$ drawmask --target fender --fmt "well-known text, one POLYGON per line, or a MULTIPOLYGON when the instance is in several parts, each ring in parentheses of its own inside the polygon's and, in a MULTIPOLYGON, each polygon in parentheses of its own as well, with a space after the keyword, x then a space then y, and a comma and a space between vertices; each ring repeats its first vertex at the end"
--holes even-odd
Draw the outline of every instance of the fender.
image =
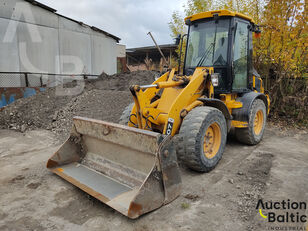
POLYGON ((262 99, 266 107, 266 111, 268 111, 268 103, 267 98, 264 93, 250 92, 244 94, 240 97, 235 100, 238 101, 242 103, 243 105, 243 107, 241 108, 237 108, 232 110, 232 115, 234 120, 249 122, 249 115, 250 109, 255 99, 262 99))
POLYGON ((204 106, 208 106, 216 108, 222 112, 226 119, 227 120, 232 120, 232 116, 229 111, 226 105, 222 101, 218 99, 204 98, 198 98, 198 100, 204 103, 204 106))

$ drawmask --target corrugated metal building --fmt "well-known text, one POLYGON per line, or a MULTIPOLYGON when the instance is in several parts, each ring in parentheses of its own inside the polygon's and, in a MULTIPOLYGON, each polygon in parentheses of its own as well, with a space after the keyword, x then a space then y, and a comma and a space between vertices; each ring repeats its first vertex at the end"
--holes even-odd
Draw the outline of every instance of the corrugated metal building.
MULTIPOLYGON (((0 0, 0 72, 23 72, 40 73, 63 74, 81 74, 98 75, 104 72, 108 74, 113 74, 117 72, 117 44, 120 38, 94 27, 85 24, 56 13, 56 10, 33 0, 0 0)), ((0 78, 0 87, 21 87, 25 86, 25 79, 20 75, 16 74, 7 78, 0 78)), ((40 85, 36 78, 32 78, 31 86, 35 86, 40 85)))

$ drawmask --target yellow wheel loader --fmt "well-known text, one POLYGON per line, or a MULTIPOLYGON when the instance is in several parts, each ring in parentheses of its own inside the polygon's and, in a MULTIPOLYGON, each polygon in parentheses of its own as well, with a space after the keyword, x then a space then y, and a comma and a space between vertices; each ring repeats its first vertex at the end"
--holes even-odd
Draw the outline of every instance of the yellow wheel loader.
POLYGON ((251 145, 259 143, 263 135, 270 102, 269 97, 265 94, 261 79, 252 66, 252 35, 261 33, 259 28, 249 16, 225 10, 218 10, 196 14, 186 18, 185 22, 188 26, 187 44, 182 76, 173 69, 168 71, 151 84, 142 86, 136 85, 130 87, 134 103, 127 107, 120 119, 120 125, 102 121, 78 117, 74 117, 71 135, 58 151, 48 160, 47 167, 53 172, 130 218, 135 218, 174 200, 181 192, 181 180, 177 158, 191 169, 201 172, 207 172, 213 169, 222 157, 226 143, 227 134, 233 127, 238 141, 251 145))

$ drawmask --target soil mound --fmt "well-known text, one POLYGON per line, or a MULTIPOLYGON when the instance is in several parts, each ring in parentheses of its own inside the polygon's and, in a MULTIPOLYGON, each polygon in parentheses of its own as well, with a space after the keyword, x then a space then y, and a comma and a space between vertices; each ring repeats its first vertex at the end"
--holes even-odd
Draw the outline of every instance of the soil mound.
MULTIPOLYGON (((129 103, 133 101, 132 97, 129 91, 129 86, 135 84, 148 84, 153 82, 157 73, 149 71, 138 71, 136 72, 118 74, 110 76, 103 74, 97 79, 93 80, 87 80, 84 89, 79 95, 69 96, 57 96, 55 88, 48 88, 45 92, 41 92, 34 96, 28 98, 20 99, 4 108, 0 112, 0 128, 18 130, 23 132, 27 130, 40 129, 45 129, 53 131, 63 137, 68 135, 72 124, 72 116, 80 116, 113 122, 117 123, 124 109, 129 103)), ((69 84, 65 87, 72 87, 73 84, 69 84)))

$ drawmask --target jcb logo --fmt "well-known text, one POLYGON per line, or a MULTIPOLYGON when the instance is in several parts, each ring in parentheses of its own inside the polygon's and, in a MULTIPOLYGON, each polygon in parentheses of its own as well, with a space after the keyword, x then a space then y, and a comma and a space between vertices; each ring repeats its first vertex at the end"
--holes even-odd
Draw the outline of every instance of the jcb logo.
POLYGON ((165 134, 167 135, 171 135, 172 129, 173 129, 174 119, 170 118, 168 120, 167 128, 165 134))

